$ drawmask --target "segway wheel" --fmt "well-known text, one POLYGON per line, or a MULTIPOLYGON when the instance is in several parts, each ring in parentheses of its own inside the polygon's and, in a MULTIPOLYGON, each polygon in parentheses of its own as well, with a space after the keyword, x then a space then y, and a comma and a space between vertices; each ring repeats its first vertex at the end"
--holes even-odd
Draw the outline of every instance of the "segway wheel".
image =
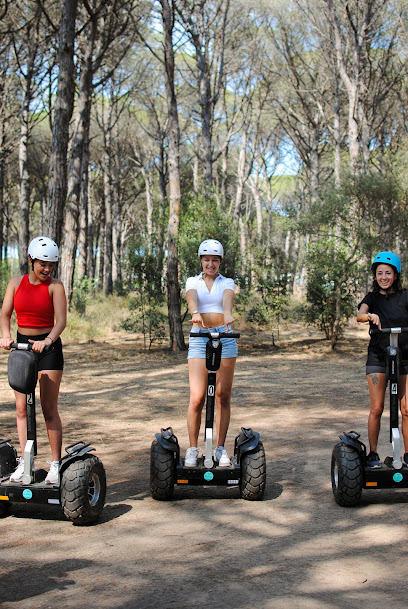
POLYGON ((72 462, 63 470, 61 484, 61 504, 65 515, 67 519, 72 521, 76 525, 86 525, 95 522, 99 517, 104 506, 106 491, 106 474, 102 463, 96 456, 92 455, 72 462))
POLYGON ((333 449, 331 465, 331 473, 332 487, 334 498, 337 504, 344 507, 351 507, 356 505, 360 502, 361 498, 363 483, 363 465, 361 457, 358 451, 352 447, 342 443, 337 443, 333 449))
POLYGON ((0 518, 7 516, 8 512, 9 514, 10 505, 10 501, 4 500, 0 500, 0 518))
POLYGON ((176 467, 174 455, 173 453, 163 448, 157 440, 153 440, 151 448, 150 481, 151 495, 153 499, 165 501, 173 499, 174 491, 174 487, 176 479, 176 467))
POLYGON ((241 463, 241 471, 240 490, 241 498, 253 501, 262 500, 264 495, 266 482, 266 461, 264 448, 262 442, 259 442, 256 449, 252 452, 246 453, 242 456, 241 463))
POLYGON ((15 449, 8 441, 0 439, 0 478, 6 477, 14 471, 17 465, 17 460, 16 462, 17 454, 15 449))

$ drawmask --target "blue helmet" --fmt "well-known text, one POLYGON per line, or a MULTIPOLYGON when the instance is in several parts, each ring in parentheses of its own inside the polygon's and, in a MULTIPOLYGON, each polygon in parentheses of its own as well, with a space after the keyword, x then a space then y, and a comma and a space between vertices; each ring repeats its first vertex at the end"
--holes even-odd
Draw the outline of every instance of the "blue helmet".
POLYGON ((372 267, 371 267, 374 272, 378 264, 387 264, 391 266, 400 274, 401 268, 401 262, 398 256, 392 252, 388 251, 384 251, 377 254, 373 260, 372 267))

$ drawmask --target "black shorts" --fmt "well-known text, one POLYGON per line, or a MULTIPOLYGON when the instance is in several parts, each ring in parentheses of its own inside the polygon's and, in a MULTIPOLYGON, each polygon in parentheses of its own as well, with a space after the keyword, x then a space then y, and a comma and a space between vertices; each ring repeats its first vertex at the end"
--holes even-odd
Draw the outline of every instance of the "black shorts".
MULTIPOLYGON (((38 360, 38 371, 49 370, 63 370, 64 365, 64 361, 62 347, 62 342, 60 336, 47 350, 46 352, 36 353, 38 360)), ((31 340, 44 340, 49 333, 32 336, 23 335, 17 332, 17 342, 27 343, 31 340)))
MULTIPOLYGON (((386 373, 386 367, 385 358, 381 353, 381 355, 375 351, 369 348, 368 355, 366 365, 366 375, 374 373, 386 373)), ((408 375, 408 361, 404 360, 400 362, 400 375, 408 375)))

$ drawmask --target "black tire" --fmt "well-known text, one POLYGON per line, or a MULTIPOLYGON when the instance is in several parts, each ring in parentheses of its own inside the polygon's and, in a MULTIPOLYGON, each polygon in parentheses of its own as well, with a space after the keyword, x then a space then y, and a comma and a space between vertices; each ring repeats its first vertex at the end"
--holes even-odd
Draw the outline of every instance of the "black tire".
POLYGON ((9 512, 10 506, 10 501, 4 500, 0 500, 0 518, 7 516, 9 512))
POLYGON ((354 448, 343 443, 337 443, 333 449, 331 467, 331 473, 332 487, 334 498, 337 504, 344 507, 352 507, 356 505, 360 502, 362 492, 364 476, 363 464, 361 454, 354 448))
POLYGON ((244 454, 241 459, 241 473, 240 488, 241 498, 248 500, 255 501, 262 500, 264 496, 266 481, 266 461, 264 448, 262 442, 259 442, 257 447, 253 452, 245 453, 244 454))
POLYGON ((174 453, 164 449, 158 441, 154 440, 151 446, 150 479, 150 483, 151 495, 153 499, 158 500, 167 501, 172 499, 174 494, 174 487, 176 479, 176 466, 174 453))
POLYGON ((17 463, 16 459, 17 457, 17 453, 14 447, 7 441, 0 439, 0 478, 6 477, 10 474, 16 469, 17 463))
POLYGON ((86 525, 95 522, 99 517, 104 506, 106 491, 106 476, 104 468, 101 462, 96 456, 92 455, 72 462, 67 467, 62 473, 61 488, 61 504, 65 515, 67 519, 72 521, 76 525, 86 525))

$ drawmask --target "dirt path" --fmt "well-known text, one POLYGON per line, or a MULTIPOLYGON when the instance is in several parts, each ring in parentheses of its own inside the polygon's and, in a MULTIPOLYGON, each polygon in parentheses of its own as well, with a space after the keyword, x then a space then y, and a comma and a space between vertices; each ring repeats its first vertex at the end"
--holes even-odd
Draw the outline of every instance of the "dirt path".
MULTIPOLYGON (((163 426, 172 425, 184 450, 186 443, 185 415, 188 393, 185 354, 141 353, 130 340, 65 347, 66 365, 60 405, 66 444, 78 439, 91 440, 105 466, 108 478, 108 496, 100 523, 90 527, 76 527, 63 519, 53 507, 41 511, 14 505, 10 516, 1 521, 0 606, 6 609, 70 609, 81 606, 115 609, 192 609, 199 606, 214 609, 331 609, 383 608, 406 609, 408 592, 408 491, 365 491, 359 508, 342 509, 333 502, 330 483, 330 457, 339 432, 357 429, 365 435, 368 400, 364 376, 366 335, 351 329, 335 354, 330 353, 325 342, 305 332, 294 334, 292 328, 286 333, 297 338, 282 341, 280 349, 271 351, 243 336, 233 392, 233 409, 228 449, 241 426, 251 426, 261 433, 267 456, 267 490, 264 502, 241 501, 236 489, 177 489, 173 503, 156 502, 149 496, 149 450, 154 434, 163 426)), ((6 354, 0 353, 0 436, 16 439, 13 396, 6 382, 6 354)), ((43 421, 39 421, 40 454, 36 466, 45 465, 47 455, 43 421)), ((380 453, 385 457, 388 447, 387 424, 384 420, 380 453)))

